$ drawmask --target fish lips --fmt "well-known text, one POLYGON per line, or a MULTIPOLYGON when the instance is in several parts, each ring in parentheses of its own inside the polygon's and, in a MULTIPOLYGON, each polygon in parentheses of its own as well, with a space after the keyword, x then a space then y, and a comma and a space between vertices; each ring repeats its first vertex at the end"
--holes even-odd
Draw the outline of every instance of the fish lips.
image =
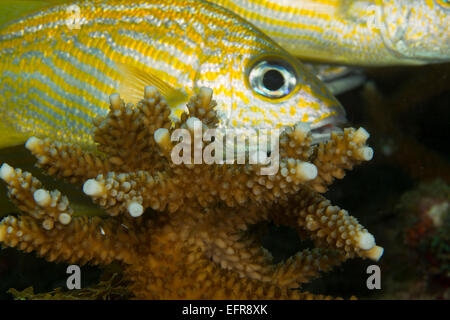
POLYGON ((317 144, 328 141, 331 137, 331 133, 342 133, 344 128, 348 123, 344 110, 328 117, 318 122, 311 125, 312 144, 317 144))

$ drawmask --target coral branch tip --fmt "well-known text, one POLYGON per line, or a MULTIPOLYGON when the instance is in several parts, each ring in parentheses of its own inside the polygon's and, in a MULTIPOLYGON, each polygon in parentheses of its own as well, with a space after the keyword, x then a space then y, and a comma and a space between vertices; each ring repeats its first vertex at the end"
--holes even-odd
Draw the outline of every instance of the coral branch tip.
POLYGON ((360 235, 358 243, 359 248, 363 250, 367 250, 372 249, 375 245, 375 239, 373 235, 367 232, 364 232, 360 234, 360 235))
POLYGON ((362 160, 366 161, 370 161, 373 157, 374 152, 372 148, 370 147, 363 147, 359 149, 358 149, 356 153, 357 157, 362 160))
POLYGON ((119 94, 118 93, 114 93, 110 95, 109 98, 111 106, 116 107, 120 106, 121 102, 121 99, 119 94))
POLYGON ((356 143, 363 144, 367 141, 370 136, 370 134, 363 128, 361 127, 357 130, 356 130, 353 136, 353 141, 356 143))
POLYGON ((15 173, 15 172, 14 168, 10 166, 6 163, 4 163, 0 168, 0 178, 6 182, 9 182, 14 177, 15 173))
POLYGON ((308 181, 312 180, 316 178, 318 173, 317 167, 313 164, 306 162, 302 162, 302 163, 298 165, 296 171, 297 177, 301 179, 303 181, 308 181))
POLYGON ((133 217, 138 217, 142 215, 144 211, 143 206, 140 204, 136 202, 130 202, 127 207, 129 214, 133 217))
POLYGON ((33 193, 33 197, 37 204, 42 207, 46 207, 46 206, 50 205, 52 199, 48 191, 44 189, 38 189, 33 193))
POLYGON ((384 252, 384 248, 376 245, 374 247, 367 251, 363 253, 363 257, 364 256, 374 261, 379 261, 379 260, 382 256, 384 252))
POLYGON ((25 148, 31 151, 31 152, 35 152, 38 151, 41 145, 42 140, 36 137, 33 136, 29 138, 25 144, 25 148))
POLYGON ((105 194, 105 189, 104 185, 98 182, 94 179, 90 179, 86 181, 83 186, 83 192, 88 195, 91 196, 97 197, 101 196, 105 194))
POLYGON ((157 88, 153 86, 146 86, 144 89, 144 97, 145 99, 149 99, 156 96, 159 92, 157 88))
POLYGON ((63 213, 59 215, 58 219, 60 223, 66 225, 70 223, 72 219, 71 215, 70 215, 66 213, 63 213))

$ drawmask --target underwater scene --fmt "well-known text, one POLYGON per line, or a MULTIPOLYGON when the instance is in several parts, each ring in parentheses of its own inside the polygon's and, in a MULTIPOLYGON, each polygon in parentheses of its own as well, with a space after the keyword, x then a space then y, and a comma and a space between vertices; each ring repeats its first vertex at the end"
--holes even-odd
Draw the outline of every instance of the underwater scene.
POLYGON ((289 300, 320 299, 407 300, 450 300, 450 1, 446 0, 45 0, 0 0, 0 300, 289 300))

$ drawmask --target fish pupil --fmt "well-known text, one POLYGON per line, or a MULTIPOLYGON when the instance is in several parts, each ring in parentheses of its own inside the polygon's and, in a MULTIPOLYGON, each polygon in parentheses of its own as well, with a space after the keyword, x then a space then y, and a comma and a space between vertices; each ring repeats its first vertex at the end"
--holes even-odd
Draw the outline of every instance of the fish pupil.
POLYGON ((285 80, 283 76, 280 71, 273 69, 269 69, 271 70, 266 71, 263 76, 263 83, 266 89, 273 91, 279 90, 280 88, 284 86, 285 80))

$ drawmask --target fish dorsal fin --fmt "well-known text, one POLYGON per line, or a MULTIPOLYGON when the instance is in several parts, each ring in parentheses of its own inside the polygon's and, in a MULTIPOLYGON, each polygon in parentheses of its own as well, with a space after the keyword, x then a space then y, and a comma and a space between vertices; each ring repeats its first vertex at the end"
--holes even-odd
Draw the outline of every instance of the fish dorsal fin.
POLYGON ((118 63, 119 71, 121 73, 121 77, 119 89, 119 95, 127 102, 136 103, 142 99, 144 92, 144 88, 147 86, 153 86, 157 88, 161 94, 167 101, 170 107, 174 108, 182 104, 187 102, 187 95, 184 90, 175 88, 171 85, 153 73, 142 70, 136 67, 121 63, 118 63))
POLYGON ((0 0, 0 26, 1 26, 11 21, 13 21, 25 16, 45 9, 52 6, 60 4, 69 3, 73 1, 67 0, 0 0))

